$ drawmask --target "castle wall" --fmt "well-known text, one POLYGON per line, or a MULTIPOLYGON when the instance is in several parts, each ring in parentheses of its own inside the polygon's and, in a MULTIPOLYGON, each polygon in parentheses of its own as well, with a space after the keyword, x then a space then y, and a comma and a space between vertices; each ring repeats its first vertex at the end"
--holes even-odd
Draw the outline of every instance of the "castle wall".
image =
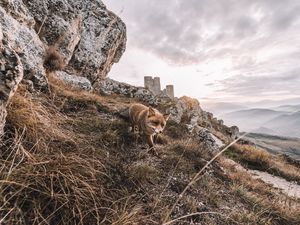
POLYGON ((151 76, 145 76, 144 79, 144 87, 150 90, 154 89, 153 88, 153 80, 151 76))
POLYGON ((165 89, 163 90, 161 90, 160 77, 156 77, 152 78, 151 76, 145 76, 144 79, 144 87, 150 90, 153 94, 158 95, 162 93, 167 95, 168 96, 172 99, 174 98, 174 86, 172 85, 167 85, 165 89))
POLYGON ((172 85, 167 85, 166 88, 166 93, 172 100, 174 97, 174 86, 172 85))
POLYGON ((158 77, 154 77, 153 82, 153 90, 154 94, 158 95, 159 93, 160 95, 161 89, 160 78, 158 77))

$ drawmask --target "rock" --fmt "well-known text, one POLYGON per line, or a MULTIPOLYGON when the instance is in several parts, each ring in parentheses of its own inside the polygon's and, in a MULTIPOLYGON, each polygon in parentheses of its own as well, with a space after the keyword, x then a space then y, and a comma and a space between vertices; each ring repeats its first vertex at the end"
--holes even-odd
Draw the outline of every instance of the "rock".
POLYGON ((199 127, 196 127, 198 128, 194 130, 194 137, 198 140, 205 145, 205 146, 209 151, 214 152, 220 150, 220 148, 224 146, 224 144, 221 140, 211 133, 208 129, 199 127))
POLYGON ((236 126, 231 126, 231 128, 230 126, 228 130, 227 128, 227 132, 230 136, 232 140, 233 138, 233 140, 237 138, 239 133, 239 128, 236 126))
POLYGON ((26 91, 27 90, 31 93, 33 93, 35 91, 33 82, 32 81, 27 79, 23 79, 21 83, 26 87, 26 91))
POLYGON ((171 119, 177 123, 184 123, 187 127, 190 133, 196 133, 203 128, 206 128, 211 135, 212 135, 222 143, 227 142, 234 140, 237 136, 239 131, 237 126, 228 127, 224 124, 223 120, 219 120, 213 116, 213 114, 205 111, 201 108, 198 100, 185 96, 182 97, 174 100, 175 104, 167 110, 171 115, 171 119), (214 135, 212 134, 217 134, 218 137, 221 137, 222 141, 214 135))
POLYGON ((157 105, 159 101, 159 99, 150 91, 149 90, 142 87, 138 87, 130 85, 125 83, 119 82, 109 78, 107 78, 107 79, 99 81, 96 86, 94 86, 95 90, 102 95, 120 94, 121 95, 132 98, 136 98, 142 101, 152 105, 157 105))
POLYGON ((191 98, 186 96, 183 96, 177 100, 175 99, 176 104, 172 107, 168 109, 168 113, 170 113, 171 117, 171 119, 178 123, 183 122, 184 122, 188 124, 192 127, 198 124, 198 121, 202 118, 203 114, 203 110, 201 109, 199 101, 196 99, 191 98))
POLYGON ((19 84, 23 77, 23 67, 21 61, 19 57, 13 49, 8 45, 1 43, 3 42, 2 38, 3 36, 1 30, 1 25, 0 27, 0 83, 0 137, 3 135, 6 115, 6 107, 9 101, 13 95, 16 91, 19 84))
MULTIPOLYGON (((23 82, 32 92, 41 89, 48 89, 48 81, 44 64, 46 51, 52 47, 58 51, 63 60, 64 72, 58 71, 56 76, 73 86, 79 87, 85 90, 92 90, 92 83, 105 78, 113 63, 117 63, 125 50, 126 42, 126 28, 124 23, 114 14, 107 9, 101 0, 39 0, 33 1, 11 0, 0 0, 0 25, 1 57, 0 70, 1 74, 0 81, 1 88, 0 105, 0 134, 2 134, 6 113, 5 108, 7 103, 15 91, 23 76, 26 81, 23 82)), ((148 94, 137 90, 137 95, 148 94)))
POLYGON ((90 81, 87 78, 74 75, 71 75, 63 71, 58 71, 52 74, 56 77, 54 78, 56 78, 60 80, 74 88, 76 88, 87 91, 92 91, 93 89, 93 88, 90 81))
POLYGON ((126 42, 126 27, 119 17, 107 10, 104 4, 99 0, 38 0, 34 1, 24 1, 34 19, 39 26, 36 27, 36 32, 44 20, 39 37, 46 45, 55 47, 63 57, 66 65, 70 73, 85 76, 93 83, 99 79, 105 78, 113 63, 117 63, 125 50, 126 42))
POLYGON ((47 88, 47 80, 45 71, 43 67, 43 61, 44 47, 38 36, 32 26, 34 22, 33 18, 29 16, 29 12, 20 0, 14 0, 12 1, 7 1, 5 5, 3 2, 0 5, 0 23, 2 26, 2 30, 4 38, 3 41, 11 46, 11 47, 19 56, 23 65, 24 73, 24 77, 28 79, 32 79, 37 87, 43 88, 47 88))
POLYGON ((32 80, 37 88, 46 89, 48 82, 43 64, 46 49, 53 47, 59 52, 63 59, 64 65, 68 70, 69 73, 86 77, 93 83, 106 77, 113 63, 117 63, 125 50, 126 42, 126 27, 122 20, 107 9, 101 0, 39 0, 33 1, 11 0, 1 0, 0 5, 0 21, 5 39, 14 50, 19 55, 24 68, 24 78, 32 80))

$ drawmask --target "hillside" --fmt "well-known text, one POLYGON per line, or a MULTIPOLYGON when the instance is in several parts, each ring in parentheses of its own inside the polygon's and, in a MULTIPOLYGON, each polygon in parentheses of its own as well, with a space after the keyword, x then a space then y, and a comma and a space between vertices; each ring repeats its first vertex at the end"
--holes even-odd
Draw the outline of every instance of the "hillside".
POLYGON ((249 132, 262 133, 277 135, 295 137, 300 137, 299 124, 300 126, 300 116, 299 111, 293 111, 298 108, 296 104, 292 106, 282 106, 275 109, 268 109, 260 108, 241 110, 223 114, 222 117, 227 124, 232 124, 238 125, 241 131, 249 132), (277 109, 288 110, 292 111, 280 111, 277 109))
POLYGON ((187 96, 171 99, 164 94, 154 95, 150 90, 115 81, 107 77, 111 66, 119 60, 126 48, 126 27, 122 20, 108 9, 100 0, 52 1, 48 0, 26 1, 0 1, 0 207, 0 225, 87 225, 112 224, 116 225, 195 224, 221 225, 242 224, 296 225, 300 224, 300 199, 253 176, 247 169, 255 169, 275 175, 295 184, 300 184, 300 167, 284 158, 271 155, 248 143, 235 144, 239 129, 235 126, 229 127, 211 113, 203 110, 197 100, 187 96), (171 114, 163 133, 157 137, 155 151, 150 151, 141 136, 136 142, 130 129, 127 110, 129 105, 136 102, 157 108, 161 112, 171 114))
POLYGON ((248 140, 249 140, 255 144, 255 145, 268 151, 273 154, 282 154, 288 156, 292 159, 294 159, 300 162, 300 139, 296 138, 285 137, 273 135, 257 133, 250 133, 243 139, 248 140))
POLYGON ((118 115, 119 110, 138 100, 119 95, 105 96, 75 90, 69 91, 59 81, 51 80, 51 94, 31 94, 21 86, 9 105, 6 130, 4 140, 1 145, 2 176, 1 181, 2 209, 1 214, 7 224, 43 224, 45 220, 50 224, 133 224, 156 224, 193 213, 200 213, 179 221, 210 224, 232 224, 232 222, 240 224, 297 224, 299 217, 299 207, 286 210, 285 201, 296 206, 299 202, 282 194, 264 183, 253 178, 245 172, 235 168, 225 160, 221 158, 210 166, 184 195, 172 212, 170 211, 178 196, 188 184, 191 179, 215 154, 210 142, 192 137, 182 123, 169 122, 157 148, 158 156, 148 153, 142 140, 136 146, 128 131, 128 122, 118 115), (284 198, 284 202, 273 204, 275 198, 284 198), (169 219, 165 217, 171 212, 169 219))

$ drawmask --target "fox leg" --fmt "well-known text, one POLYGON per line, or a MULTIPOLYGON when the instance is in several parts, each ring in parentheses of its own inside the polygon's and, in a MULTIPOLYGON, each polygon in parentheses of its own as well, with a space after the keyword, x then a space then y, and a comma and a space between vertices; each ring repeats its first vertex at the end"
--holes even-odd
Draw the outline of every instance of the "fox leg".
POLYGON ((154 135, 147 135, 147 141, 150 149, 154 147, 153 136, 154 135))
POLYGON ((133 124, 132 126, 132 130, 133 132, 136 145, 138 144, 139 131, 138 126, 133 124))
POLYGON ((158 138, 158 134, 154 134, 153 137, 153 143, 157 143, 158 138))
POLYGON ((155 149, 153 139, 153 135, 147 135, 147 140, 149 147, 148 152, 150 152, 150 151, 154 153, 154 154, 158 156, 158 154, 155 149))

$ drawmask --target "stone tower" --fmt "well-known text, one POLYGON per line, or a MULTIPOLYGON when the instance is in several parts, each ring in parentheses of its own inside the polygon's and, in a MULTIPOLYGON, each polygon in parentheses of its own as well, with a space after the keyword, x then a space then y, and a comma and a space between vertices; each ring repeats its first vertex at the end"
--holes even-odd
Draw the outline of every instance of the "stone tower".
POLYGON ((156 95, 160 94, 161 92, 160 78, 159 77, 155 77, 153 78, 150 76, 145 76, 144 79, 144 87, 148 89, 156 95))
POLYGON ((166 88, 166 93, 172 100, 174 97, 174 86, 172 85, 167 85, 166 88))
POLYGON ((144 79, 144 87, 150 90, 154 95, 165 94, 172 99, 174 99, 174 86, 172 85, 167 85, 165 89, 163 91, 161 90, 160 77, 156 77, 152 78, 151 76, 145 76, 144 79))
POLYGON ((160 77, 154 77, 153 82, 153 91, 155 95, 156 95, 160 94, 161 90, 160 77))
POLYGON ((144 79, 144 87, 150 90, 152 90, 153 84, 153 80, 151 76, 145 76, 144 79))

